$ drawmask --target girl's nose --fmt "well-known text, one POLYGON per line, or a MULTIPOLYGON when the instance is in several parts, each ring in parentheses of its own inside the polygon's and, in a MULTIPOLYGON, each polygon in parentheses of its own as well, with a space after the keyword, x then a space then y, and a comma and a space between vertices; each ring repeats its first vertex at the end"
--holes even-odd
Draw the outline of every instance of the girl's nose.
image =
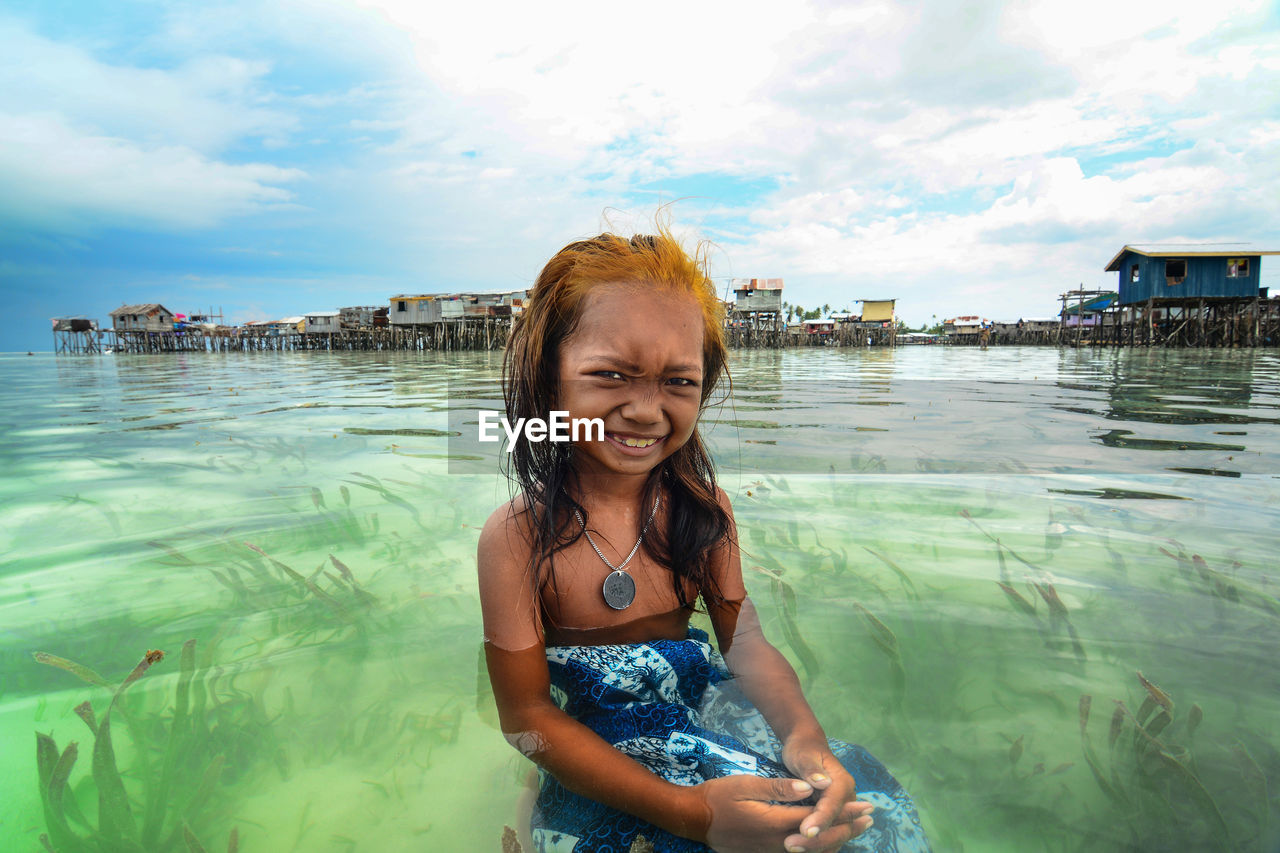
POLYGON ((644 382, 633 384, 631 393, 622 408, 621 413, 627 419, 637 423, 658 423, 661 419, 661 403, 657 383, 644 382))

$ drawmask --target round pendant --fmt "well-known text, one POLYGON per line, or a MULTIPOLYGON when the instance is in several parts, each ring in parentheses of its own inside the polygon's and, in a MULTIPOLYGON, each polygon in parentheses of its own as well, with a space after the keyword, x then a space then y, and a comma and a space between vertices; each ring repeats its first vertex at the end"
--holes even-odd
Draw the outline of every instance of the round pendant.
POLYGON ((621 610, 627 608, 633 603, 635 596, 635 582, 629 574, 620 570, 616 570, 607 576, 603 584, 603 595, 606 603, 615 610, 621 610))

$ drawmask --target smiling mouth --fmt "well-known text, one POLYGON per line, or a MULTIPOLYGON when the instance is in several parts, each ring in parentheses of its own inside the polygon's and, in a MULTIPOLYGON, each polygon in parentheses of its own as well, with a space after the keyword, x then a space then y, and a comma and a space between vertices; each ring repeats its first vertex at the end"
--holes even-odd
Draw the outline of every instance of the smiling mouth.
POLYGON ((612 440, 626 447, 638 449, 642 449, 650 447, 660 442, 663 437, 644 437, 626 436, 610 433, 607 435, 612 440))

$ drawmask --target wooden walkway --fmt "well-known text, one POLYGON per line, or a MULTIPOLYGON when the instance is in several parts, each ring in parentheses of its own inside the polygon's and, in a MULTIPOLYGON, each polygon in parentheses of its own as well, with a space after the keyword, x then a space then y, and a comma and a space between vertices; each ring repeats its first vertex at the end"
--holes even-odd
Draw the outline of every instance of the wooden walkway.
MULTIPOLYGON (((503 349, 511 328, 512 318, 489 317, 414 326, 348 329, 335 333, 272 332, 261 330, 188 328, 181 331, 129 331, 55 332, 54 351, 60 354, 97 354, 106 349, 121 353, 318 351, 491 351, 503 349)), ((1095 325, 1061 326, 1054 330, 993 331, 984 342, 978 334, 941 336, 934 343, 952 346, 1010 345, 1143 347, 1280 347, 1280 299, 1194 300, 1113 308, 1096 315, 1095 325)), ((894 328, 846 327, 820 335, 770 328, 726 328, 726 343, 732 349, 775 349, 818 346, 853 347, 890 347, 902 345, 894 328)))
POLYGON ((185 329, 180 332, 105 331, 107 345, 122 353, 304 351, 414 351, 499 350, 505 345, 512 321, 508 318, 486 318, 408 327, 348 329, 337 333, 259 332, 246 333, 220 329, 216 330, 185 329))

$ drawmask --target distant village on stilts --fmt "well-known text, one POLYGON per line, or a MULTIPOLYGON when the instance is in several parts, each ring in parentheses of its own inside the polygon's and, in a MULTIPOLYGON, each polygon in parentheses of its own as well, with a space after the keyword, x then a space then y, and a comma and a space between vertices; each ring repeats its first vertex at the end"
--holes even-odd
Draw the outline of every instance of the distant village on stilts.
MULTIPOLYGON (((886 347, 905 345, 1039 345, 1085 347, 1255 347, 1280 345, 1280 301, 1259 284, 1262 256, 1280 253, 1236 244, 1125 245, 1104 269, 1118 274, 1117 290, 1072 289, 1060 294, 1056 317, 993 321, 978 315, 956 316, 927 330, 909 331, 895 315, 896 298, 855 299, 862 312, 831 311, 829 306, 807 310, 783 301, 782 278, 731 279, 724 293, 726 342, 733 348, 777 348, 807 346, 886 347)), ((51 320, 56 354, 79 354, 325 350, 420 351, 501 349, 529 297, 526 290, 397 295, 385 306, 350 307, 232 325, 224 324, 221 313, 173 313, 160 303, 123 305, 110 312, 110 329, 87 317, 61 317, 51 320)))

